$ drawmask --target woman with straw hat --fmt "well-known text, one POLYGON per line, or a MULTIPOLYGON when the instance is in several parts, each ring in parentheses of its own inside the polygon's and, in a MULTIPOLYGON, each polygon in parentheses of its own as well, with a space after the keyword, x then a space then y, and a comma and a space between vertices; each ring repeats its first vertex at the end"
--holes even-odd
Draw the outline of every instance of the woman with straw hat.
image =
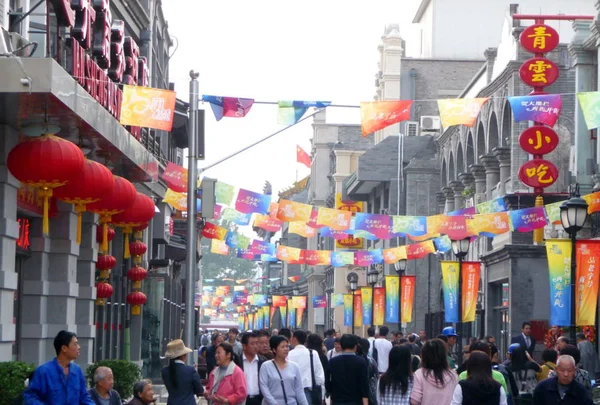
POLYGON ((202 396, 204 392, 199 375, 194 367, 186 365, 185 362, 187 355, 192 352, 192 349, 186 347, 181 339, 177 339, 168 343, 165 356, 169 361, 169 366, 163 368, 161 372, 163 381, 167 389, 169 395, 167 405, 196 405, 196 397, 202 396))
POLYGON ((245 374, 233 361, 233 347, 228 343, 224 342, 217 345, 215 355, 217 366, 210 373, 208 384, 207 384, 205 396, 210 405, 237 405, 245 403, 247 395, 247 387, 245 374))

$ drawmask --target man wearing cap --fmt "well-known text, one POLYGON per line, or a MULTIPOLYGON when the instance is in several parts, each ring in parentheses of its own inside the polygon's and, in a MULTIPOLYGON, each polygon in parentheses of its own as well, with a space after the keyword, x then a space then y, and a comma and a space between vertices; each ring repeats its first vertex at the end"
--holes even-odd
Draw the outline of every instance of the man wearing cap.
POLYGON ((447 352, 448 362, 451 369, 456 369, 457 367, 455 358, 452 352, 453 348, 456 344, 457 340, 457 335, 453 327, 449 326, 450 327, 445 327, 442 331, 442 335, 447 338, 448 354, 447 352))
POLYGON ((532 326, 530 322, 526 321, 522 323, 521 335, 515 336, 511 338, 511 343, 519 343, 529 354, 532 358, 535 349, 536 341, 531 334, 532 326))
POLYGON ((168 343, 165 356, 169 361, 169 366, 163 368, 161 371, 162 378, 169 394, 167 405, 196 405, 196 398, 204 394, 204 390, 201 383, 200 377, 195 368, 184 363, 187 356, 192 350, 186 347, 181 339, 177 339, 168 343))

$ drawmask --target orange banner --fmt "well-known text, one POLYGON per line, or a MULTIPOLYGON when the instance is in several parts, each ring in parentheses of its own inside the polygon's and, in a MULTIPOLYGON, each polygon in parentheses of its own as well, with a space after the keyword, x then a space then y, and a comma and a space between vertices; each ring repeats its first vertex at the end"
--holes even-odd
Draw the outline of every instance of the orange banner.
POLYGON ((385 305, 385 287, 376 287, 373 292, 374 318, 374 325, 384 325, 385 305))
POLYGON ((576 325, 581 326, 594 325, 598 299, 599 281, 599 271, 598 264, 600 264, 600 241, 594 240, 583 240, 577 241, 576 272, 577 287, 576 296, 576 325))
POLYGON ((482 106, 488 101, 488 98, 459 99, 456 98, 452 99, 438 99, 438 106, 443 129, 445 129, 454 125, 463 125, 471 127, 473 126, 478 116, 482 106))
POLYGON ((354 294, 354 309, 353 307, 354 315, 354 325, 355 327, 359 327, 363 325, 362 308, 362 296, 359 289, 354 294))
POLYGON ((291 308, 299 309, 303 309, 307 307, 307 297, 305 296, 293 296, 291 302, 291 308))
POLYGON ((462 262, 462 273, 463 271, 462 280, 462 322, 471 322, 475 321, 476 309, 479 288, 480 276, 480 262, 462 262))
POLYGON ((362 102, 360 103, 362 135, 366 136, 391 125, 410 119, 410 113, 412 104, 412 100, 396 100, 394 101, 384 101, 362 102))
POLYGON ((496 213, 478 214, 473 216, 473 218, 467 220, 469 229, 472 229, 475 234, 482 234, 482 236, 490 236, 502 234, 508 232, 510 228, 509 216, 508 212, 500 212, 496 213))
POLYGON ((588 204, 588 212, 589 214, 600 211, 600 191, 594 193, 582 196, 582 197, 588 204))
POLYGON ((228 255, 229 253, 229 248, 226 244, 226 243, 220 240, 216 239, 212 239, 211 244, 211 253, 222 255, 228 255))
POLYGON ((392 264, 397 262, 402 259, 407 259, 407 255, 406 246, 401 246, 387 249, 383 249, 383 254, 385 264, 392 264))
POLYGON ((275 307, 286 307, 287 303, 286 298, 286 296, 283 296, 275 295, 273 296, 272 297, 272 306, 275 307))
POLYGON ((401 323, 408 323, 412 321, 413 305, 414 300, 415 286, 416 276, 402 276, 401 279, 401 323))
POLYGON ((288 232, 293 233, 306 238, 311 238, 316 236, 316 229, 310 227, 304 222, 289 222, 288 232))
POLYGON ((278 245, 277 250, 276 256, 279 260, 287 262, 291 261, 295 261, 299 260, 302 250, 297 248, 287 247, 289 246, 278 245))
POLYGON ((280 200, 278 209, 277 218, 282 221, 287 222, 302 222, 306 223, 310 221, 310 217, 312 212, 312 205, 304 204, 288 200, 280 200))
POLYGON ((171 131, 172 127, 176 100, 176 94, 174 91, 159 89, 137 86, 124 85, 120 118, 121 125, 129 125, 139 127, 153 128, 158 130, 171 131))
POLYGON ((350 228, 350 223, 352 215, 350 211, 339 210, 328 208, 322 207, 318 207, 317 226, 326 226, 334 230, 346 230, 350 228))

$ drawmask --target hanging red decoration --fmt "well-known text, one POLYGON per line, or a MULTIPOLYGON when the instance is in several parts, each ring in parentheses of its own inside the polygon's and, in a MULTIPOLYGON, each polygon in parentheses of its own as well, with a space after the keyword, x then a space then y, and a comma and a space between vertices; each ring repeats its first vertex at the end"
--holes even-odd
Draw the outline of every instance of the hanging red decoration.
POLYGON ((130 251, 131 255, 136 256, 141 256, 147 252, 147 245, 144 243, 140 241, 135 241, 130 243, 130 251))
POLYGON ((53 194, 53 190, 65 185, 80 174, 84 166, 85 158, 80 149, 73 143, 52 134, 46 134, 39 137, 29 138, 15 146, 7 156, 7 166, 12 175, 22 183, 29 185, 39 190, 39 194, 43 199, 43 233, 48 236, 49 230, 48 214, 49 200, 53 194))
POLYGON ((56 189, 54 193, 57 199, 70 203, 75 205, 75 211, 78 215, 77 238, 77 243, 81 244, 81 236, 82 214, 86 209, 86 205, 100 200, 111 191, 115 183, 114 178, 109 169, 99 163, 86 159, 83 168, 77 177, 73 179, 67 184, 56 189))
POLYGON ((100 277, 98 278, 104 279, 108 279, 110 274, 110 270, 115 267, 117 263, 116 258, 110 255, 99 255, 96 264, 96 269, 100 271, 100 277))
MULTIPOLYGON (((102 244, 103 242, 103 227, 97 227, 96 230, 96 239, 98 243, 102 244)), ((116 234, 115 230, 111 227, 109 225, 108 230, 108 242, 112 241, 114 238, 116 234)))
POLYGON ((132 306, 131 315, 140 315, 141 311, 141 305, 145 305, 147 298, 145 294, 139 291, 135 291, 128 294, 127 299, 127 303, 132 306))
POLYGON ((96 285, 97 294, 96 304, 101 306, 106 304, 106 299, 112 296, 113 292, 113 288, 109 283, 105 282, 97 282, 96 285))
POLYGON ((151 221, 155 214, 155 205, 153 200, 149 197, 141 193, 137 192, 135 200, 129 208, 118 214, 113 216, 111 221, 113 225, 123 228, 123 232, 125 236, 125 247, 124 258, 130 258, 129 245, 129 235, 133 230, 133 228, 146 224, 151 221))
POLYGON ((132 183, 125 179, 119 176, 114 176, 115 183, 111 193, 105 196, 102 200, 88 205, 86 210, 101 215, 100 221, 103 227, 103 235, 101 248, 101 252, 108 253, 108 224, 111 220, 112 216, 124 211, 130 207, 136 199, 136 190, 132 183))
POLYGON ((134 267, 128 270, 127 274, 127 278, 133 282, 132 288, 135 289, 140 289, 141 287, 141 282, 145 279, 147 278, 147 270, 141 267, 137 266, 134 267))

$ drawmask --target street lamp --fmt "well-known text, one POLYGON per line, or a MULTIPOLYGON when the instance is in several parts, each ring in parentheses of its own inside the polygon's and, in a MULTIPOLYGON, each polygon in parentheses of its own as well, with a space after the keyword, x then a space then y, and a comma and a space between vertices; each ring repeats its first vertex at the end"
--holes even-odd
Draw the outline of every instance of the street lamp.
POLYGON ((350 289, 352 292, 352 326, 351 324, 352 330, 352 334, 356 333, 355 332, 355 317, 354 308, 355 294, 354 294, 358 287, 358 275, 354 272, 352 272, 348 274, 347 279, 350 285, 350 289))
MULTIPOLYGON (((458 333, 462 336, 462 279, 463 274, 462 265, 464 257, 468 254, 469 249, 470 245, 470 237, 458 240, 452 240, 451 243, 452 250, 454 254, 458 259, 459 265, 459 270, 458 285, 457 298, 458 318, 457 327, 458 333)), ((461 354, 462 356, 462 349, 461 354)))
POLYGON ((560 207, 560 215, 561 223, 565 231, 570 235, 572 247, 571 256, 571 313, 572 335, 572 344, 576 344, 576 280, 576 247, 577 233, 583 228, 588 216, 588 205, 586 201, 579 197, 579 186, 577 185, 571 191, 571 198, 562 203, 560 207))
POLYGON ((371 326, 375 326, 374 319, 374 289, 375 285, 378 281, 379 276, 379 272, 376 270, 375 265, 371 265, 371 267, 368 273, 367 274, 367 281, 369 285, 371 285, 372 290, 372 294, 371 299, 372 297, 371 310, 371 326))
POLYGON ((402 301, 401 297, 402 293, 401 280, 402 275, 404 274, 407 268, 407 259, 400 259, 398 262, 394 263, 394 267, 399 277, 398 284, 398 298, 399 302, 398 309, 398 330, 402 332, 402 301))

